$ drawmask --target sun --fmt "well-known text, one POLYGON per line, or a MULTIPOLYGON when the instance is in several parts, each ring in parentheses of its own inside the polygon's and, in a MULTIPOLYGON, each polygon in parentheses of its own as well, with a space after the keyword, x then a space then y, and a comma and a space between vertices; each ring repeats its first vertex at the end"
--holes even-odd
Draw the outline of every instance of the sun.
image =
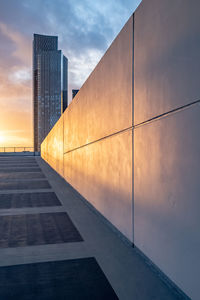
POLYGON ((0 145, 6 142, 4 141, 6 140, 4 134, 3 136, 1 132, 0 135, 0 145))

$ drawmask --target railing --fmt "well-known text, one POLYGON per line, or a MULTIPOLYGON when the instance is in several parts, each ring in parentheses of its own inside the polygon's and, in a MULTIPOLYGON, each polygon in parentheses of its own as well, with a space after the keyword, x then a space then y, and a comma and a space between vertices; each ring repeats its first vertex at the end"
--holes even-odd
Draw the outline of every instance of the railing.
POLYGON ((34 148, 32 147, 22 147, 16 146, 18 147, 12 146, 14 147, 0 147, 0 153, 2 153, 15 152, 13 153, 20 152, 26 153, 29 152, 34 152, 34 148))

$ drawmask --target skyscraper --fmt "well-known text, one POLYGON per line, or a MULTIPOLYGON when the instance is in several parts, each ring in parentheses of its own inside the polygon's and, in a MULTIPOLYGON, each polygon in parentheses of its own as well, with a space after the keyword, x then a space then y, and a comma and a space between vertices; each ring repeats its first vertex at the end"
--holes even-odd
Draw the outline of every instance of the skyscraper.
POLYGON ((79 89, 72 89, 72 100, 74 98, 79 91, 79 89))
POLYGON ((63 62, 62 66, 63 66, 62 72, 63 76, 62 75, 63 80, 63 84, 62 97, 62 105, 63 105, 62 109, 63 113, 68 106, 68 60, 63 54, 63 62))
POLYGON ((68 78, 67 74, 68 66, 68 59, 63 55, 61 50, 58 50, 58 36, 49 36, 34 34, 33 45, 33 88, 34 132, 34 151, 40 151, 40 144, 60 117, 62 112, 65 110, 68 104, 68 78))

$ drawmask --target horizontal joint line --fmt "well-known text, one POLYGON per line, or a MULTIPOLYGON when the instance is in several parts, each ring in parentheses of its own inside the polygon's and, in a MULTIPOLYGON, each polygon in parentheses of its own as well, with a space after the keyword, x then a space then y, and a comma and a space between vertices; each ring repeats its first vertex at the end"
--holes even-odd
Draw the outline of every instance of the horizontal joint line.
POLYGON ((132 130, 133 126, 130 126, 130 127, 123 129, 122 130, 109 135, 103 137, 96 140, 80 146, 65 152, 63 153, 66 154, 72 152, 79 149, 90 145, 96 143, 100 141, 108 138, 122 133, 127 131, 132 130))
POLYGON ((141 126, 149 123, 162 118, 167 116, 171 114, 185 109, 189 107, 198 103, 200 103, 200 99, 198 100, 197 100, 193 102, 186 104, 180 107, 178 107, 174 109, 164 113, 156 116, 147 120, 137 124, 133 126, 133 129, 135 129, 141 126))

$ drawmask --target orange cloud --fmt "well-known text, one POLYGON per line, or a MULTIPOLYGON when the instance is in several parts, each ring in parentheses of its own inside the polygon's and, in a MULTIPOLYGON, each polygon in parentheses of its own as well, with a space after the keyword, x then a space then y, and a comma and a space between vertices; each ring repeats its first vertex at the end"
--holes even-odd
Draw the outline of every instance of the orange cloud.
POLYGON ((2 23, 0 23, 0 30, 2 34, 13 42, 15 47, 10 56, 17 58, 16 63, 5 69, 6 61, 1 61, 0 70, 0 147, 5 146, 32 146, 32 110, 31 103, 32 105, 31 80, 31 44, 24 36, 2 23))

